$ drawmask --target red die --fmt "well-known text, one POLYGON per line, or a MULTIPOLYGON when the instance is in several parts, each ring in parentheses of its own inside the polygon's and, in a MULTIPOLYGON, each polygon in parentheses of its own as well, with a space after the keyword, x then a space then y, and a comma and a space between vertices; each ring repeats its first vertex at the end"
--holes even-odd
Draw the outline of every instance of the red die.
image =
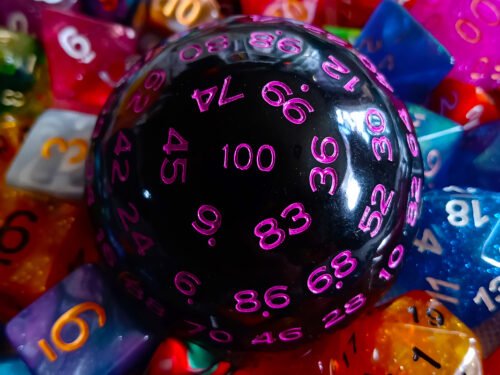
POLYGON ((490 122, 500 118, 500 98, 492 92, 488 93, 481 88, 473 85, 455 80, 447 77, 433 92, 428 106, 434 111, 464 126, 465 129, 469 129, 484 123, 490 122))
POLYGON ((324 9, 326 24, 337 25, 347 27, 356 27, 358 28, 363 27, 375 9, 382 0, 337 0, 333 1, 326 1, 324 9))
POLYGON ((107 23, 79 15, 46 9, 43 12, 43 20, 42 33, 49 64, 49 68, 52 79, 51 84, 56 107, 75 110, 90 113, 99 113, 110 92, 123 75, 129 62, 135 58, 136 46, 136 35, 134 30, 117 24, 107 23))
POLYGON ((245 14, 270 16, 296 19, 300 21, 321 26, 324 24, 323 11, 322 12, 324 0, 250 0, 241 0, 242 9, 245 14))

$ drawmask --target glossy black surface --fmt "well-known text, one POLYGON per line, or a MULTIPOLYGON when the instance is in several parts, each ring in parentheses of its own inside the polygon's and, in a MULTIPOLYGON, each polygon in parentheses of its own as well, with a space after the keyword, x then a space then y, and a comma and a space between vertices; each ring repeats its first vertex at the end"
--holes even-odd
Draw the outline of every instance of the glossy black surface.
MULTIPOLYGON (((300 24, 276 19, 263 23, 252 22, 251 17, 236 17, 183 36, 176 36, 148 54, 146 61, 134 68, 125 81, 112 95, 100 117, 87 166, 87 197, 96 227, 107 235, 100 242, 109 263, 117 274, 132 276, 143 289, 134 295, 145 304, 153 300, 165 308, 164 318, 180 335, 195 327, 182 321, 189 320, 208 327, 194 337, 202 344, 264 350, 290 346, 325 331, 323 319, 333 309, 345 309, 346 301, 363 292, 368 299, 365 307, 373 303, 390 284, 378 276, 382 267, 387 268, 389 254, 400 243, 408 249, 414 235, 414 228, 406 223, 407 204, 412 199, 410 189, 412 176, 422 177, 421 155, 412 156, 407 145, 407 130, 396 110, 402 106, 349 49, 330 42, 327 37, 307 30, 300 24), (335 255, 349 249, 358 262, 356 271, 343 279, 341 288, 332 287, 319 295, 308 290, 307 281, 312 271, 323 265, 328 266, 335 255), (307 100, 314 109, 302 124, 293 124, 283 116, 283 107, 270 106, 262 97, 262 87, 271 81, 282 81, 294 92, 285 99, 300 98, 307 100), (232 151, 240 143, 250 144, 255 154, 261 145, 270 145, 276 150, 276 164, 271 172, 259 171, 254 163, 248 170, 236 169, 230 152, 228 168, 224 168, 224 147, 227 143, 232 151), (379 233, 373 238, 358 227, 366 206, 370 206, 372 191, 378 183, 394 194, 379 233), (286 234, 285 242, 271 250, 262 250, 254 233, 255 226, 266 218, 275 218, 286 234), (229 43, 225 50, 214 53, 204 51, 196 61, 187 64, 179 59, 179 52, 191 43, 202 44, 217 35, 227 35, 229 43), (206 236, 195 231, 192 225, 202 204, 215 206, 223 217, 217 233, 206 236), (325 136, 336 138, 340 155, 331 165, 318 162, 310 152, 313 136, 319 137, 318 147, 325 136), (240 313, 235 310, 234 294, 242 290, 256 290, 262 307, 256 313, 240 313), (289 235, 288 228, 299 228, 304 221, 291 221, 294 210, 283 219, 280 215, 286 206, 299 201, 312 219, 308 229, 298 235, 289 235), (338 176, 338 186, 333 195, 329 195, 330 177, 323 186, 316 176, 318 191, 312 192, 309 180, 311 168, 334 168, 338 176), (270 309, 264 302, 265 291, 276 285, 286 286, 291 303, 284 309, 270 309), (165 184, 160 177, 164 158, 170 159, 164 172, 167 177, 173 174, 172 162, 177 159, 187 159, 185 183, 181 183, 180 173, 174 184, 165 184), (386 119, 385 131, 377 136, 368 130, 365 120, 367 108, 378 108, 386 119), (393 148, 393 160, 388 162, 386 153, 379 162, 372 153, 372 138, 382 136, 389 138, 393 148), (167 155, 163 149, 171 127, 189 142, 188 151, 177 151, 167 155), (335 81, 322 70, 322 65, 331 54, 351 71, 335 81), (180 270, 196 275, 201 283, 183 295, 176 287, 173 279, 180 270), (218 90, 207 111, 201 112, 192 96, 195 89, 203 90, 216 85, 218 90), (249 45, 250 33, 258 31, 272 33, 274 47, 265 49, 249 45), (300 39, 303 51, 296 54, 284 53, 277 48, 277 42, 284 37, 300 39), (278 333, 293 327, 302 327, 303 339, 286 342, 278 339, 278 333), (154 246, 138 254, 133 231, 154 239, 154 246), (223 81, 231 76, 226 98, 244 93, 244 98, 218 106, 223 81), (156 69, 166 71, 166 82, 159 90, 152 89, 151 72, 156 69), (215 329, 231 333, 232 342, 220 345, 209 337, 215 329), (130 151, 113 153, 120 130, 131 143, 130 151), (273 332, 274 344, 250 345, 253 338, 266 331, 273 332), (342 87, 354 73, 360 80, 351 93, 342 87), (135 114, 135 94, 148 103, 144 112, 135 114), (120 219, 119 207, 133 219, 120 219), (113 161, 119 167, 112 185, 113 161), (129 177, 120 181, 119 174, 129 177), (210 237, 216 242, 209 247, 210 237)), ((361 309, 344 318, 334 329, 360 313, 361 309)), ((246 163, 246 151, 242 150, 239 163, 246 163)), ((263 164, 268 166, 269 158, 263 157, 263 164)))

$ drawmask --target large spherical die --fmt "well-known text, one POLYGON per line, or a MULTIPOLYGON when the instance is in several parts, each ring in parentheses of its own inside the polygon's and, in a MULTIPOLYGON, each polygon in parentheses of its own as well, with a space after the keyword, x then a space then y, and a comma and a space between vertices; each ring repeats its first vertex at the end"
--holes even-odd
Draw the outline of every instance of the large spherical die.
POLYGON ((405 107, 392 96, 390 86, 369 61, 344 42, 312 26, 272 18, 236 17, 219 23, 207 24, 188 34, 174 37, 149 52, 113 93, 98 119, 87 169, 87 200, 97 227, 97 239, 106 260, 128 291, 181 335, 192 337, 201 343, 232 348, 270 349, 290 346, 346 324, 379 297, 394 278, 412 239, 421 204, 422 164, 414 130, 405 107))

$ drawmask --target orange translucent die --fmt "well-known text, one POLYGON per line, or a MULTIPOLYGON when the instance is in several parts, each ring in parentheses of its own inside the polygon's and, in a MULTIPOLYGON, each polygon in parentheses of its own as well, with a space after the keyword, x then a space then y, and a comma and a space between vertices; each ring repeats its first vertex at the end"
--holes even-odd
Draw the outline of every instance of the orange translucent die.
POLYGON ((220 18, 220 6, 216 0, 150 0, 149 11, 147 15, 148 21, 151 25, 167 32, 179 32, 184 31, 204 23, 220 18))
POLYGON ((83 207, 46 197, 33 195, 5 187, 0 185, 0 303, 3 307, 0 311, 0 322, 8 319, 18 310, 27 306, 52 286, 61 280, 72 270, 87 260, 93 260, 98 258, 86 255, 96 253, 93 243, 88 239, 93 237, 86 232, 88 228, 83 207))
MULTIPOLYGON (((411 292, 393 301, 371 316, 354 323, 352 330, 357 336, 357 340, 359 356, 359 363, 363 363, 363 371, 372 374, 482 374, 481 350, 479 342, 471 330, 441 304, 424 292, 411 292)), ((339 358, 339 363, 344 362, 343 358, 339 358)))
POLYGON ((388 304, 378 308, 361 317, 349 326, 332 334, 323 336, 294 350, 279 352, 246 353, 233 358, 234 375, 303 375, 344 374, 385 375, 406 374, 410 375, 435 374, 482 375, 481 350, 477 339, 469 329, 440 303, 424 292, 410 292, 388 304))
POLYGON ((16 117, 6 114, 0 116, 0 177, 1 179, 0 184, 2 184, 4 179, 5 173, 19 148, 20 148, 25 135, 29 127, 27 123, 19 121, 16 117))

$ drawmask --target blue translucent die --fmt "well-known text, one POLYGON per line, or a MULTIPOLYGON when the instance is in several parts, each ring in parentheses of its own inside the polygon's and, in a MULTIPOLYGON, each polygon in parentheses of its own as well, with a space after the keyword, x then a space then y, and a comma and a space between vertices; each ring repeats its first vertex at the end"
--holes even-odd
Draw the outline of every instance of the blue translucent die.
POLYGON ((0 375, 30 375, 31 373, 25 363, 21 359, 14 357, 8 357, 4 358, 0 358, 0 375))
POLYGON ((153 343, 150 336, 134 322, 113 293, 111 288, 96 267, 88 265, 79 268, 10 321, 6 327, 7 337, 34 374, 83 374, 87 375, 122 374, 138 363, 151 351, 153 343))
POLYGON ((455 170, 457 165, 456 161, 454 158, 459 144, 463 136, 463 127, 453 121, 415 104, 406 103, 408 109, 413 121, 415 127, 423 158, 424 164, 425 187, 430 188, 443 187, 449 185, 449 173, 451 169, 455 170))
POLYGON ((417 103, 422 103, 433 88, 437 86, 453 67, 453 59, 449 52, 401 6, 392 0, 386 0, 380 4, 374 12, 358 38, 355 47, 368 57, 386 77, 398 96, 402 99, 417 103))
POLYGON ((483 349, 487 354, 500 345, 500 193, 468 188, 447 187, 442 190, 435 190, 424 193, 423 208, 420 227, 411 249, 407 252, 405 262, 395 284, 384 299, 395 297, 411 290, 425 290, 445 304, 447 308, 477 333, 482 340, 483 349))
POLYGON ((482 125, 477 128, 466 131, 463 139, 454 160, 457 167, 450 176, 450 183, 476 187, 489 190, 500 191, 500 120, 494 122, 482 125))

